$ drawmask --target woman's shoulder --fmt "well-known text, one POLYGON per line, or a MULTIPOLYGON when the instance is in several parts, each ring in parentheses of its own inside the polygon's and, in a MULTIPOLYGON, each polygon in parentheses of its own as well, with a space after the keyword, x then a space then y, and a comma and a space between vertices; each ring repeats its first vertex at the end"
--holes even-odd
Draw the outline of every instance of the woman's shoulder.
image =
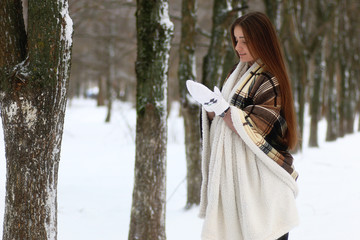
POLYGON ((267 100, 276 98, 280 96, 280 88, 279 83, 276 77, 271 72, 265 71, 261 71, 263 72, 259 73, 249 90, 250 90, 249 95, 254 97, 254 101, 256 99, 259 101, 267 101, 267 100))
POLYGON ((274 88, 278 87, 279 83, 275 75, 268 71, 264 70, 265 71, 260 72, 254 80, 254 87, 257 89, 263 89, 265 85, 268 88, 274 88))
POLYGON ((265 70, 263 71, 259 74, 260 78, 262 81, 262 83, 269 82, 274 82, 277 86, 278 82, 278 81, 275 75, 269 71, 265 70))
POLYGON ((276 78, 274 77, 276 76, 269 71, 265 70, 261 72, 260 75, 264 77, 266 80, 270 80, 274 78, 276 78))

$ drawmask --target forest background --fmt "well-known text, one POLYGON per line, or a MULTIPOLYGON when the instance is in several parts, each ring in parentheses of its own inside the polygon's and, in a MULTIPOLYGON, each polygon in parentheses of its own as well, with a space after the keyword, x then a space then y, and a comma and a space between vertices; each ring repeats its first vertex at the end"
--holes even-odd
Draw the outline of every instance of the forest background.
MULTIPOLYGON (((270 17, 277 29, 283 46, 292 82, 297 112, 300 133, 303 134, 303 124, 305 104, 309 103, 311 119, 310 138, 302 141, 310 141, 310 146, 317 146, 317 123, 322 117, 328 121, 327 140, 332 141, 349 133, 353 132, 355 115, 360 111, 359 96, 359 69, 360 63, 359 52, 360 46, 358 42, 360 31, 358 27, 359 21, 358 14, 360 3, 354 0, 319 0, 315 1, 301 0, 251 0, 242 2, 243 6, 248 6, 243 12, 254 11, 263 11, 270 17)), ((137 43, 136 38, 136 20, 135 16, 136 6, 135 1, 104 1, 70 1, 70 13, 74 22, 74 40, 72 66, 69 97, 97 97, 99 105, 108 104, 110 109, 112 99, 118 99, 135 103, 136 99, 136 84, 135 67, 137 43)), ((213 7, 216 1, 197 0, 196 17, 195 53, 196 65, 196 80, 201 82, 203 78, 203 72, 211 71, 204 66, 204 57, 209 54, 214 47, 212 41, 216 37, 212 31, 213 25, 213 7)), ((181 0, 169 0, 170 19, 174 24, 174 32, 171 46, 169 64, 168 95, 169 102, 180 100, 179 81, 178 75, 181 37, 181 0)), ((232 60, 217 68, 230 69, 237 60, 232 60)), ((223 1, 229 4, 234 2, 241 5, 241 1, 223 1)), ((227 72, 222 70, 222 78, 227 72)), ((222 46, 229 47, 229 42, 222 46)))
POLYGON ((185 144, 187 167, 187 210, 199 203, 200 169, 200 138, 197 123, 199 106, 188 100, 184 82, 189 78, 202 82, 209 87, 220 86, 231 68, 237 61, 229 37, 229 26, 234 19, 248 11, 263 11, 269 16, 279 34, 292 84, 300 137, 304 135, 304 116, 310 115, 309 139, 302 138, 296 150, 301 150, 306 141, 310 147, 318 147, 318 123, 323 118, 326 122, 326 141, 332 141, 360 129, 354 122, 360 110, 359 77, 359 18, 360 2, 353 0, 273 0, 230 0, 198 1, 194 0, 122 1, 71 1, 69 12, 67 1, 57 1, 38 3, 25 1, 1 1, 0 47, 1 73, 1 110, 6 152, 7 174, 6 201, 3 238, 41 238, 56 239, 57 209, 57 177, 66 100, 80 97, 95 98, 98 106, 107 106, 107 114, 103 116, 106 123, 111 121, 114 101, 131 103, 137 113, 135 177, 129 239, 137 238, 139 233, 165 239, 164 222, 165 215, 166 119, 173 102, 180 102, 179 114, 184 118, 185 144), (156 26, 153 34, 143 35, 150 29, 146 27, 156 26), (72 47, 72 60, 71 79, 68 83, 72 47), (72 36, 72 22, 75 30, 72 36))

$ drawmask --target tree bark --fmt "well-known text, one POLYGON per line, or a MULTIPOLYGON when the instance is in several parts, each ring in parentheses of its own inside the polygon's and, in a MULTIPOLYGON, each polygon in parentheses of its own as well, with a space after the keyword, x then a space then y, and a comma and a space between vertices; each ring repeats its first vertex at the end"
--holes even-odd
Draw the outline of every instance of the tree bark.
MULTIPOLYGON (((225 58, 224 56, 223 71, 221 77, 220 86, 223 86, 223 84, 229 74, 229 73, 233 68, 239 61, 239 59, 235 52, 234 48, 233 48, 231 39, 229 31, 227 39, 226 37, 227 44, 225 58)), ((230 18, 229 22, 233 23, 232 22, 243 14, 244 14, 247 8, 248 8, 247 4, 247 0, 232 0, 232 9, 235 9, 231 15, 228 17, 230 18)), ((227 29, 229 30, 230 28, 230 24, 227 29)))
POLYGON ((341 90, 340 109, 342 109, 340 117, 340 135, 345 135, 351 133, 353 133, 356 108, 356 75, 353 74, 355 69, 359 66, 358 64, 356 68, 355 58, 359 58, 357 43, 359 35, 356 37, 359 19, 352 14, 352 11, 356 11, 356 7, 351 5, 352 1, 351 0, 347 0, 341 4, 340 11, 343 15, 340 20, 338 37, 339 36, 341 44, 340 54, 341 72, 341 90))
POLYGON ((135 181, 134 185, 130 224, 129 239, 133 240, 137 239, 162 240, 166 239, 165 228, 166 188, 166 159, 167 125, 166 119, 167 111, 167 82, 168 62, 171 38, 173 27, 168 16, 168 2, 165 0, 156 0, 152 1, 144 0, 138 0, 136 13, 137 41, 138 48, 136 65, 137 87, 137 101, 136 108, 137 114, 136 135, 135 181))
POLYGON ((1 77, 0 102, 5 142, 7 174, 6 183, 5 212, 3 231, 3 239, 57 239, 57 186, 58 170, 64 118, 67 98, 67 89, 70 70, 70 66, 72 39, 72 22, 68 12, 68 1, 47 1, 43 2, 29 1, 28 10, 28 27, 26 36, 22 13, 21 0, 5 0, 0 2, 0 71, 1 77))
MULTIPOLYGON (((107 114, 105 120, 107 123, 111 121, 112 106, 114 95, 113 97, 115 78, 115 74, 116 76, 115 69, 114 61, 115 53, 115 39, 112 37, 107 41, 108 43, 108 47, 107 51, 108 55, 107 73, 106 84, 106 90, 107 110, 107 114)), ((112 16, 110 16, 109 31, 110 36, 116 36, 115 35, 115 28, 114 21, 112 16)))
POLYGON ((313 85, 310 89, 311 94, 310 107, 310 114, 311 118, 310 123, 310 130, 309 147, 318 147, 318 123, 320 119, 321 115, 322 95, 323 76, 321 63, 322 59, 321 48, 313 57, 310 62, 314 64, 311 64, 314 70, 309 72, 312 77, 312 81, 313 85))
POLYGON ((232 23, 240 11, 248 7, 246 6, 239 6, 238 8, 234 8, 233 2, 239 3, 239 0, 216 0, 214 1, 212 22, 213 24, 211 36, 211 40, 209 50, 206 56, 204 57, 202 82, 212 90, 215 86, 220 86, 223 80, 222 78, 224 70, 223 68, 228 49, 229 40, 230 36, 229 29, 232 23), (229 10, 229 6, 233 6, 229 10))
POLYGON ((104 88, 105 83, 105 79, 103 75, 101 75, 100 77, 99 75, 98 82, 98 89, 97 102, 97 106, 103 106, 105 105, 104 88))
POLYGON ((179 79, 179 87, 181 107, 181 111, 184 119, 185 137, 185 145, 187 168, 187 194, 186 209, 190 208, 194 205, 198 205, 200 202, 201 174, 201 150, 200 123, 199 117, 200 115, 200 109, 197 103, 189 100, 189 95, 186 88, 185 82, 189 79, 196 80, 196 66, 195 47, 196 25, 196 20, 197 0, 182 0, 182 7, 181 30, 181 37, 179 51, 179 56, 180 54, 178 75, 179 79))
POLYGON ((337 54, 338 50, 337 49, 338 45, 337 41, 337 37, 334 28, 335 30, 336 21, 338 21, 338 15, 332 20, 332 26, 331 31, 328 32, 328 39, 327 44, 328 42, 326 58, 327 81, 326 96, 327 96, 326 103, 327 107, 326 112, 327 127, 326 136, 326 141, 335 141, 338 136, 338 105, 336 91, 336 77, 338 70, 337 64, 338 58, 337 54))

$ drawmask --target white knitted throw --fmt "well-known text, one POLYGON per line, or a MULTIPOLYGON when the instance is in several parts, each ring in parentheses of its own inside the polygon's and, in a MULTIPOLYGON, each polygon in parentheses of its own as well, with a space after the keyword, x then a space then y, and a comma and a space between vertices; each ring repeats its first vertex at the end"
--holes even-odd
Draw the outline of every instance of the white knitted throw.
MULTIPOLYGON (((205 110, 203 108, 202 112, 203 126, 203 141, 202 172, 203 178, 201 194, 200 212, 199 216, 205 218, 202 233, 202 240, 275 240, 291 230, 298 222, 298 217, 295 200, 298 191, 296 182, 286 171, 271 159, 254 144, 245 131, 238 114, 232 114, 232 120, 238 133, 234 133, 220 117, 215 117, 210 124, 205 110)), ((258 65, 254 63, 249 69, 246 63, 239 63, 224 85, 222 92, 223 96, 229 102, 242 80, 258 65)), ((231 106, 231 112, 242 111, 235 107, 231 106)))

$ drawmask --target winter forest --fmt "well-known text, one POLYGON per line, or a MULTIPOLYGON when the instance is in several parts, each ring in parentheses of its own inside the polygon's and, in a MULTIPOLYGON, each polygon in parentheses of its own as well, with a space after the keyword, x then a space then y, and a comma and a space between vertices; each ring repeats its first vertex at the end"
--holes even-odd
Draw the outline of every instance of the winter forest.
POLYGON ((230 25, 235 19, 248 12, 259 11, 267 15, 275 27, 280 40, 292 86, 300 141, 293 153, 295 166, 300 175, 298 205, 301 224, 289 234, 292 240, 312 240, 359 239, 360 197, 360 157, 356 150, 360 139, 360 27, 360 2, 356 0, 102 0, 85 1, 52 0, 48 1, 0 0, 0 219, 2 239, 49 239, 53 240, 142 239, 155 240, 200 239, 202 220, 198 218, 201 179, 200 105, 190 100, 184 81, 191 79, 202 83, 211 89, 222 84, 229 72, 239 60, 234 51, 230 36, 230 25))

